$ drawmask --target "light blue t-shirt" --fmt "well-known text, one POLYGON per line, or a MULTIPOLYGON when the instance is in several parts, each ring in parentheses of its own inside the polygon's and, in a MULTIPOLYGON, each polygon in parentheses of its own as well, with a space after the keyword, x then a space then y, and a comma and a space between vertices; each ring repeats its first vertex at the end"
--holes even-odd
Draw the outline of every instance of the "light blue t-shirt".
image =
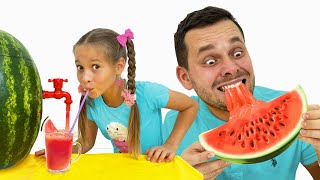
MULTIPOLYGON (((158 146, 163 144, 161 132, 162 122, 162 118, 161 109, 167 105, 169 98, 169 89, 166 87, 157 83, 136 81, 136 102, 138 106, 140 115, 140 141, 142 153, 144 154, 146 150, 147 150, 155 146, 158 146)), ((128 152, 127 135, 128 120, 130 113, 130 107, 123 103, 118 107, 114 108, 104 103, 103 99, 101 96, 97 98, 91 100, 91 106, 87 105, 87 113, 88 119, 94 121, 102 133, 106 138, 110 140, 114 148, 114 152, 128 152)))
MULTIPOLYGON (((296 139, 290 147, 282 153, 274 158, 260 163, 252 164, 233 164, 223 170, 223 172, 216 179, 221 180, 230 179, 235 180, 290 180, 295 179, 296 170, 300 162, 304 165, 308 165, 318 160, 315 150, 313 146, 309 144, 296 139)), ((197 96, 192 96, 199 104, 199 110, 196 118, 192 125, 189 129, 179 147, 177 154, 180 155, 182 151, 195 142, 199 140, 198 135, 203 132, 215 128, 227 122, 219 119, 212 114, 205 103, 197 96)), ((269 101, 283 94, 283 91, 276 91, 262 87, 256 86, 254 92, 254 98, 265 101, 269 101)), ((177 115, 177 111, 169 111, 166 116, 163 126, 163 140, 165 141, 169 135, 175 122, 177 115)))

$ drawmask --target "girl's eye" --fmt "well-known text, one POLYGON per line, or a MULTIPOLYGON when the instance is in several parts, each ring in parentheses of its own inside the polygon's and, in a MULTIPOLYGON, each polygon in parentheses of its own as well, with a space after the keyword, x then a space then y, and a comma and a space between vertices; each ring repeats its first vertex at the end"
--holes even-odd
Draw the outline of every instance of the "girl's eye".
POLYGON ((99 68, 101 66, 97 65, 93 65, 93 69, 95 69, 95 70, 99 68))
POLYGON ((210 65, 214 65, 216 62, 216 60, 212 59, 208 59, 210 60, 206 60, 205 63, 205 64, 210 65))
POLYGON ((83 67, 79 65, 75 66, 77 67, 77 70, 82 70, 83 68, 83 67))
POLYGON ((236 57, 241 57, 242 53, 242 51, 238 51, 234 53, 233 56, 236 57))

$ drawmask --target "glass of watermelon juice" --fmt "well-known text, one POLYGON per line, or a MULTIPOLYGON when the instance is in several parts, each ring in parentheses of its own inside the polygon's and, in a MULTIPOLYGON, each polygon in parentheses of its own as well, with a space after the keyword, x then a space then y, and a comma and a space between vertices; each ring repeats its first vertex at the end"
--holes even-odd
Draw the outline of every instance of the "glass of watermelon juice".
MULTIPOLYGON (((46 158, 47 167, 49 172, 58 174, 63 173, 69 170, 70 166, 70 164, 76 161, 80 157, 82 149, 81 145, 78 141, 73 143, 73 133, 72 133, 68 136, 69 131, 61 130, 57 130, 55 127, 53 130, 49 128, 46 128, 45 135, 46 158), (77 145, 78 147, 78 154, 76 158, 72 160, 71 158, 72 150, 72 145, 77 145)), ((50 123, 46 123, 46 125, 51 123, 49 122, 50 123)))

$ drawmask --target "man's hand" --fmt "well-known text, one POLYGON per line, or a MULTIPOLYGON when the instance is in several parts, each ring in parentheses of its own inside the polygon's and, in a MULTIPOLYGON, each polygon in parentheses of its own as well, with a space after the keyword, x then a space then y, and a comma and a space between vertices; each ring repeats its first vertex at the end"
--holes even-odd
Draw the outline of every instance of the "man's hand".
POLYGON ((304 120, 301 125, 302 127, 302 131, 301 129, 300 134, 299 139, 303 141, 307 142, 311 144, 318 150, 320 150, 320 106, 318 105, 309 105, 308 108, 308 112, 304 113, 302 116, 302 117, 304 120))
POLYGON ((230 165, 230 163, 222 160, 215 160, 208 162, 208 160, 212 158, 214 155, 203 148, 199 142, 195 142, 195 143, 191 145, 182 152, 181 157, 187 162, 200 172, 203 174, 205 180, 214 179, 222 172, 224 168, 230 165))
MULTIPOLYGON (((301 125, 302 126, 302 130, 300 132, 299 139, 306 142, 311 144, 315 147, 318 158, 319 160, 320 158, 320 106, 318 105, 309 105, 308 107, 308 111, 302 115, 303 121, 301 125)), ((320 169, 319 164, 316 162, 305 166, 314 179, 320 179, 320 169)))

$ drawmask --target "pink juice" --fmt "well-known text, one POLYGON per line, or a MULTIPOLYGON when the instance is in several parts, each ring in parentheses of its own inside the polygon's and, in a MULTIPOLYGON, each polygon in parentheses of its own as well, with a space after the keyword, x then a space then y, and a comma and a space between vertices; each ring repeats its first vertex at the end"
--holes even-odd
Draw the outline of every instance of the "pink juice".
POLYGON ((69 128, 70 124, 70 113, 68 110, 66 113, 66 123, 65 128, 68 132, 70 130, 70 126, 69 128))
POLYGON ((46 150, 47 166, 49 170, 67 170, 69 167, 71 159, 72 149, 73 138, 73 134, 70 134, 69 138, 68 136, 67 138, 68 134, 69 133, 63 130, 59 130, 58 132, 48 133, 47 132, 45 136, 46 150))

